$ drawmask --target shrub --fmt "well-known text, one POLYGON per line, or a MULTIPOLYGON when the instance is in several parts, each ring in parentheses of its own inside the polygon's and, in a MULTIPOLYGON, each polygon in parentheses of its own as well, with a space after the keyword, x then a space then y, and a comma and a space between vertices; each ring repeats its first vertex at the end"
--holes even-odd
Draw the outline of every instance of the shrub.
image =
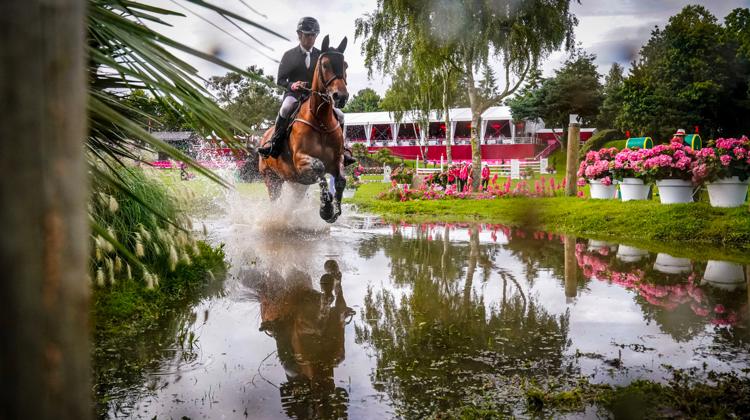
POLYGON ((586 154, 584 159, 579 166, 577 173, 579 185, 584 184, 586 179, 591 180, 601 180, 604 185, 611 185, 612 181, 615 157, 618 152, 614 147, 607 149, 602 149, 598 151, 590 151, 586 154))
POLYGON ((146 176, 140 168, 115 167, 106 172, 128 186, 128 191, 116 187, 104 177, 93 178, 92 198, 89 207, 89 213, 93 226, 90 266, 92 276, 97 286, 126 281, 139 281, 150 290, 159 285, 159 281, 182 265, 191 265, 195 257, 201 255, 201 250, 191 232, 192 224, 184 211, 182 202, 168 193, 164 186, 157 181, 146 176))
POLYGON ((697 157, 692 170, 693 180, 698 183, 715 181, 719 179, 737 176, 742 181, 747 180, 750 175, 750 140, 744 136, 739 139, 732 138, 726 139, 721 138, 710 142, 709 147, 702 149, 696 153, 697 157))
POLYGON ((676 141, 669 144, 661 144, 656 146, 652 149, 643 149, 640 156, 644 159, 642 177, 659 180, 662 179, 678 179, 689 180, 692 176, 692 166, 695 159, 696 152, 690 147, 685 145, 680 141, 676 141))
POLYGON ((401 184, 411 184, 415 173, 416 172, 412 169, 404 166, 400 166, 392 171, 391 175, 391 179, 396 181, 401 184))

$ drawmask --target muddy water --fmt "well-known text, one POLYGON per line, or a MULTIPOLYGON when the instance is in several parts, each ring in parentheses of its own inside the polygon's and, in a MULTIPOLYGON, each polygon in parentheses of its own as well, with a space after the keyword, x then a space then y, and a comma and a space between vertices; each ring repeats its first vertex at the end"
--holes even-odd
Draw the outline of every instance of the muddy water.
POLYGON ((207 223, 211 241, 224 242, 231 268, 222 290, 200 300, 179 323, 171 323, 153 337, 145 337, 141 346, 158 349, 136 383, 113 390, 108 415, 144 418, 358 418, 422 417, 472 401, 477 396, 490 396, 503 411, 524 415, 522 385, 528 381, 565 383, 583 375, 594 382, 626 384, 636 379, 666 380, 674 369, 693 369, 698 375, 710 371, 736 371, 750 366, 750 347, 747 268, 723 261, 694 261, 617 244, 488 225, 385 225, 374 218, 349 216, 332 227, 305 224, 303 214, 280 217, 241 207, 207 223))

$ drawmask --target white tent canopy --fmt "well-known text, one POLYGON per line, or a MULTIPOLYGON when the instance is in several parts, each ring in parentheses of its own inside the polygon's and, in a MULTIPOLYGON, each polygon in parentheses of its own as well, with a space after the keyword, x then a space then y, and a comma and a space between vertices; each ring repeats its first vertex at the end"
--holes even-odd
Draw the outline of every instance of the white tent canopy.
MULTIPOLYGON (((390 112, 365 112, 361 113, 345 113, 345 127, 350 126, 364 126, 366 139, 368 146, 370 145, 372 128, 375 125, 390 125, 393 137, 397 137, 398 133, 399 124, 410 123, 419 123, 420 119, 416 112, 407 112, 403 114, 400 122, 396 118, 395 114, 390 112)), ((482 121, 481 126, 481 141, 484 142, 487 121, 504 120, 512 121, 510 108, 506 106, 495 106, 487 109, 481 116, 482 121)), ((449 110, 449 120, 452 128, 451 133, 455 133, 456 122, 470 122, 472 118, 471 108, 454 108, 449 110)), ((433 111, 429 113, 428 120, 431 123, 444 122, 445 118, 442 112, 433 111)), ((420 140, 424 141, 428 130, 425 128, 420 129, 420 140)), ((515 137, 515 130, 512 130, 512 136, 515 137)), ((511 123, 511 128, 514 128, 511 123)))

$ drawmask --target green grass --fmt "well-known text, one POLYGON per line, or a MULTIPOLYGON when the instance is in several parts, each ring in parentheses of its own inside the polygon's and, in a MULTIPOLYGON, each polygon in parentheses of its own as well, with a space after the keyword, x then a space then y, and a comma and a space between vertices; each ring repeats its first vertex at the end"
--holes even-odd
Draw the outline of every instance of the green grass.
POLYGON ((741 262, 750 262, 747 252, 750 248, 750 213, 747 207, 728 209, 713 208, 707 203, 663 205, 655 201, 641 201, 621 202, 613 200, 586 200, 574 197, 534 198, 505 198, 490 200, 447 200, 398 202, 378 200, 377 195, 390 187, 385 184, 365 184, 360 187, 349 202, 358 206, 362 210, 382 215, 386 220, 414 222, 425 222, 429 221, 498 223, 626 243, 656 251, 668 252, 675 255, 704 259, 714 256, 741 262))
POLYGON ((737 418, 746 414, 750 408, 750 379, 745 375, 708 373, 709 382, 686 371, 674 371, 672 380, 664 384, 643 380, 637 380, 625 386, 619 387, 592 384, 584 380, 571 389, 560 391, 546 391, 532 387, 525 389, 528 412, 550 415, 554 413, 582 411, 587 405, 595 405, 603 408, 617 419, 658 418, 737 418))

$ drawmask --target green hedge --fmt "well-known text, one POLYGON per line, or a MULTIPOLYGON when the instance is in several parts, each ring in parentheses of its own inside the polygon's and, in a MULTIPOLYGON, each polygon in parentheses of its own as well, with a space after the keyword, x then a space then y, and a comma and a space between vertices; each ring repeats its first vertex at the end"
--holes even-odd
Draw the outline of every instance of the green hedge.
POLYGON ((599 150, 605 147, 613 147, 608 145, 608 143, 618 140, 623 140, 623 146, 624 144, 625 135, 618 130, 614 129, 605 129, 597 132, 588 140, 580 150, 579 156, 583 157, 588 152, 594 150, 599 150))

